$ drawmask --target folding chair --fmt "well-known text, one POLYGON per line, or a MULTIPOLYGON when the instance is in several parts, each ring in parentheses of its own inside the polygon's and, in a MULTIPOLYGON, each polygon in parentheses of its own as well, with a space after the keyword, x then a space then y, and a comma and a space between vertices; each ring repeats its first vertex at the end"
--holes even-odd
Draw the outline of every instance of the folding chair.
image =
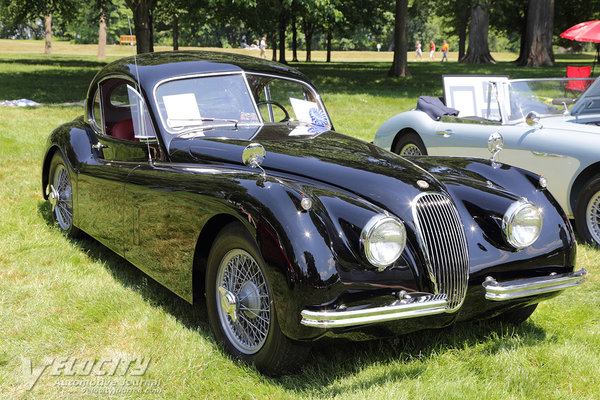
MULTIPOLYGON (((567 71, 566 78, 586 78, 590 77, 591 73, 591 66, 578 67, 572 66, 567 66, 567 71)), ((568 81, 564 87, 568 90, 581 92, 587 90, 589 85, 589 81, 585 80, 576 80, 572 81, 568 81)))

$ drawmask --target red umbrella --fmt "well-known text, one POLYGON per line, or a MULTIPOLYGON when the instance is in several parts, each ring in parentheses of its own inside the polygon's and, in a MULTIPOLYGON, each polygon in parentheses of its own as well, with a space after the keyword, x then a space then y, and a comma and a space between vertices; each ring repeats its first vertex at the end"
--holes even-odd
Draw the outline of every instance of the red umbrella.
POLYGON ((592 68, 592 75, 596 62, 600 62, 600 21, 595 21, 588 21, 580 23, 568 29, 560 34, 560 37, 576 41, 591 42, 596 42, 596 54, 592 68))
POLYGON ((586 21, 578 24, 568 29, 559 35, 560 37, 572 40, 577 41, 591 42, 600 43, 600 21, 586 21))

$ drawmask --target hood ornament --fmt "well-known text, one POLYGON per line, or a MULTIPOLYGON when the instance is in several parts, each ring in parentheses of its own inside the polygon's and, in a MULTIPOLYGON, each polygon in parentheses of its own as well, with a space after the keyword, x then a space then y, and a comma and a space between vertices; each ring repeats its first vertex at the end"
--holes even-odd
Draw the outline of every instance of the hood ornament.
POLYGON ((503 148, 503 139, 502 135, 498 132, 494 132, 489 136, 488 141, 488 149, 492 155, 491 160, 494 166, 496 166, 496 158, 498 154, 503 148))
POLYGON ((416 182, 418 187, 424 190, 429 188, 429 183, 423 180, 417 180, 417 182, 416 182))

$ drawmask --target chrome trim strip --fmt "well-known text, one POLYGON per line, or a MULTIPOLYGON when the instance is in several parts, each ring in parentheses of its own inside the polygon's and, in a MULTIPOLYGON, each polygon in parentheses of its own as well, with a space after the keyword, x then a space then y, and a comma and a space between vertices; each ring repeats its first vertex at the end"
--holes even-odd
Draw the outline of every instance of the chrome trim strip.
POLYGON ((514 280, 503 282, 498 282, 489 276, 482 284, 485 292, 485 299, 493 301, 503 301, 562 290, 584 283, 586 279, 587 272, 584 268, 575 272, 560 274, 552 274, 547 276, 514 280))
POLYGON ((319 328, 327 328, 344 327, 369 324, 436 314, 441 314, 446 312, 448 301, 446 295, 438 295, 428 294, 417 297, 407 298, 386 305, 378 306, 369 306, 365 308, 345 310, 331 310, 319 311, 303 310, 301 313, 302 318, 301 324, 307 326, 319 328))

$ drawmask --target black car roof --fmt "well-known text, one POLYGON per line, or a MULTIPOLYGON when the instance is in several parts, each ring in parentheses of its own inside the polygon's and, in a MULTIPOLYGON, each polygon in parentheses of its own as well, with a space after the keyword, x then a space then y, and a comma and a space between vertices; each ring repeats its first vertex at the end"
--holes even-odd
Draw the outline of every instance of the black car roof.
MULTIPOLYGON (((298 79, 307 80, 301 73, 282 64, 246 55, 222 52, 200 51, 170 51, 166 52, 147 53, 136 56, 137 69, 142 87, 149 91, 158 81, 176 76, 198 74, 242 71, 268 73, 273 73, 298 79)), ((98 74, 94 80, 96 82, 106 76, 118 74, 126 75, 137 81, 137 75, 134 57, 130 56, 113 62, 104 67, 98 74)))

